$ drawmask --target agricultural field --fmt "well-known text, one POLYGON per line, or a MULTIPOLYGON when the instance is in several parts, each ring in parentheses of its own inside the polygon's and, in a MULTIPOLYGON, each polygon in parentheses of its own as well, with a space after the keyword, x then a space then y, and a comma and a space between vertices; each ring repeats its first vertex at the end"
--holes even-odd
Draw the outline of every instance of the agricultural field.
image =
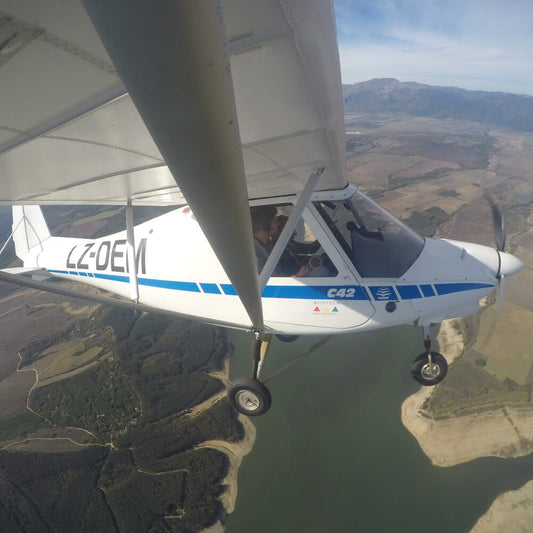
MULTIPOLYGON (((27 289, 16 290, 0 284, 0 467, 3 482, 0 492, 0 521, 6 529, 17 523, 33 523, 51 530, 133 530, 138 524, 159 531, 207 526, 225 515, 220 499, 229 467, 229 456, 205 444, 218 439, 232 444, 243 438, 243 426, 222 397, 224 386, 220 378, 231 347, 223 330, 185 321, 109 309, 27 289), (19 491, 19 486, 27 486, 30 500, 19 491), (51 487, 55 487, 56 499, 51 498, 51 487)), ((532 406, 533 352, 529 343, 533 309, 533 181, 529 175, 533 152, 533 136, 466 122, 381 115, 354 115, 347 117, 350 180, 423 235, 494 244, 490 210, 482 194, 488 187, 504 206, 507 218, 508 248, 526 263, 526 270, 506 282, 505 299, 498 317, 491 298, 481 312, 460 322, 466 348, 427 403, 427 412, 440 418, 510 404, 532 406)), ((123 211, 92 208, 49 209, 46 215, 59 234, 71 236, 98 235, 124 229, 123 211)), ((137 221, 154 213, 147 210, 137 221)))
POLYGON ((84 339, 77 338, 58 343, 53 346, 43 350, 38 360, 35 361, 32 367, 35 371, 38 378, 38 382, 36 388, 45 386, 58 380, 65 379, 86 370, 112 354, 110 346, 106 347, 100 345, 98 336, 94 334, 84 339))
POLYGON ((350 179, 390 211, 423 235, 468 241, 494 246, 494 240, 490 209, 484 195, 486 188, 497 198, 505 212, 508 250, 517 255, 526 265, 526 270, 505 282, 504 301, 497 316, 494 296, 477 315, 464 320, 462 324, 466 347, 463 357, 451 366, 448 377, 437 387, 427 406, 428 412, 440 416, 454 415, 473 409, 489 409, 506 403, 531 405, 531 389, 533 385, 533 349, 530 341, 533 316, 533 135, 453 119, 443 120, 393 115, 360 115, 346 116, 349 154, 348 165, 350 179))
POLYGON ((140 523, 147 529, 166 530, 171 526, 186 531, 209 525, 224 518, 226 511, 221 497, 226 491, 224 481, 230 467, 228 455, 205 444, 211 441, 239 442, 243 437, 243 428, 234 411, 226 401, 217 401, 225 385, 213 375, 222 375, 231 349, 223 330, 186 321, 101 307, 25 289, 9 292, 0 303, 0 334, 4 335, 0 363, 0 471, 2 476, 0 518, 3 529, 16 531, 20 524, 51 530, 134 530, 140 523))
MULTIPOLYGON (((132 531, 142 524, 154 530, 195 530, 223 519, 226 512, 221 496, 226 490, 224 483, 229 466, 228 455, 208 447, 195 449, 203 443, 196 433, 209 442, 226 437, 237 442, 242 436, 242 426, 229 406, 210 401, 199 405, 225 386, 210 374, 220 374, 231 351, 226 336, 215 328, 110 309, 46 293, 0 284, 0 334, 3 340, 0 355, 0 518, 3 530, 41 530, 132 531), (165 457, 170 471, 150 471, 132 462, 129 449, 122 449, 117 437, 125 438, 136 428, 144 430, 143 437, 136 435, 136 447, 148 465, 153 454, 163 455, 162 447, 170 437, 164 432, 170 421, 190 436, 165 457), (197 417, 189 420, 184 413, 194 406, 197 417), (162 416, 168 420, 166 426, 157 425, 162 416)), ((124 230, 124 210, 91 207, 51 208, 44 208, 47 221, 54 235, 92 237, 124 230)), ((169 209, 137 208, 134 215, 137 224, 169 209)), ((0 211, 3 232, 10 230, 11 212, 4 208, 0 211)), ((13 251, 8 249, 1 266, 17 266, 13 251)))

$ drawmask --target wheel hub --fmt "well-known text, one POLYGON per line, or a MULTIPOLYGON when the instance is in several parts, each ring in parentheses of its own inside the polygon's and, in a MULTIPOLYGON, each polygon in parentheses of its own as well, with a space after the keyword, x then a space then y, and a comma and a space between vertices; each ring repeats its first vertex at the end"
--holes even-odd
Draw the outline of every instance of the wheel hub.
POLYGON ((236 401, 244 410, 249 411, 255 411, 260 407, 261 403, 260 399, 253 391, 247 390, 239 390, 235 396, 236 401))
POLYGON ((432 380, 439 376, 440 374, 440 366, 434 363, 430 364, 428 363, 423 366, 421 370, 421 374, 425 379, 432 380))

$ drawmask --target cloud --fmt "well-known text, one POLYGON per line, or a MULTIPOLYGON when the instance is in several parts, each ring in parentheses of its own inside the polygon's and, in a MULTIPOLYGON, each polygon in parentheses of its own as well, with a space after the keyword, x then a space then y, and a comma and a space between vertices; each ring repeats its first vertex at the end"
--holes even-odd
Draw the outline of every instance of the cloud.
POLYGON ((415 0, 350 1, 339 0, 335 3, 343 82, 352 83, 376 77, 395 77, 403 81, 416 81, 441 85, 452 85, 471 89, 494 90, 533 94, 533 72, 530 51, 533 47, 533 3, 528 0, 509 0, 505 3, 493 0, 450 0, 446 2, 415 0))

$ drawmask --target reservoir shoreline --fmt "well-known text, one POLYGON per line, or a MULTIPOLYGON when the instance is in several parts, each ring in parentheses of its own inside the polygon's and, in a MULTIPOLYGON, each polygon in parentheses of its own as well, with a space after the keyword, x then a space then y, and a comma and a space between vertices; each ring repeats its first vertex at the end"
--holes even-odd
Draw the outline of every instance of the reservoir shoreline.
MULTIPOLYGON (((269 383, 274 399, 270 414, 252 421, 257 429, 257 438, 252 451, 243 460, 238 479, 239 490, 235 511, 226 517, 226 532, 231 533, 286 531, 305 531, 312 533, 330 530, 343 531, 391 531, 400 528, 416 533, 427 531, 427 523, 417 521, 420 508, 411 503, 423 502, 425 512, 431 514, 434 533, 466 532, 470 530, 500 494, 520 487, 533 478, 533 458, 525 457, 506 461, 492 457, 480 459, 449 468, 435 467, 400 419, 401 404, 419 388, 409 376, 414 347, 421 341, 419 329, 406 326, 389 330, 387 335, 374 332, 335 337, 327 348, 269 383), (379 512, 385 500, 388 507, 388 513, 379 512), (328 509, 327 513, 313 512, 319 507, 328 509)), ((315 339, 302 338, 294 343, 277 343, 265 365, 270 373, 307 348, 315 339)), ((244 374, 249 368, 249 341, 244 335, 235 335, 232 341, 236 349, 231 361, 231 378, 244 374)))
MULTIPOLYGON (((407 398, 402 404, 401 413, 402 422, 416 439, 424 452, 436 466, 453 466, 479 458, 489 456, 507 458, 513 458, 528 455, 533 452, 533 410, 529 407, 501 407, 479 413, 436 420, 428 416, 423 409, 424 403, 432 394, 432 387, 421 387, 419 391, 407 398)), ((450 364, 463 353, 464 346, 462 336, 454 326, 454 321, 444 321, 438 336, 439 345, 447 355, 447 359, 450 364)))
MULTIPOLYGON (((418 391, 409 397, 402 403, 401 418, 404 425, 416 439, 423 451, 436 467, 451 467, 483 457, 517 458, 533 453, 533 410, 529 407, 502 407, 481 413, 436 420, 424 414, 422 407, 433 391, 431 387, 423 387, 418 391)), ((504 492, 497 497, 489 508, 476 523, 470 533, 495 533, 504 529, 511 529, 515 531, 528 531, 533 521, 533 481, 530 481, 517 490, 504 492)), ((454 328, 454 321, 444 321, 442 325, 438 337, 439 344, 448 357, 450 363, 462 354, 464 347, 462 335, 454 328)))

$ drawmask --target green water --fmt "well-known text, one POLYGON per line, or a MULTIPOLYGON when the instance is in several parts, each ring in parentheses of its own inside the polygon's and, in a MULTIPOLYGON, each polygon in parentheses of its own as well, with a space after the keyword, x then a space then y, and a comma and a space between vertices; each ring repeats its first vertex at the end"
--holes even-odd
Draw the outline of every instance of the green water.
MULTIPOLYGON (((265 416, 254 419, 258 434, 253 450, 244 460, 239 473, 236 511, 227 518, 227 533, 336 532, 464 532, 469 530, 501 492, 518 488, 533 477, 533 456, 510 460, 487 458, 450 468, 435 468, 400 421, 400 407, 403 400, 419 388, 409 375, 410 361, 422 350, 421 333, 414 327, 402 327, 379 332, 337 337, 299 364, 268 384, 274 398, 272 408, 265 416)), ((310 345, 308 338, 289 345, 277 341, 273 344, 264 376, 310 345)), ((249 374, 249 336, 234 335, 236 351, 231 364, 232 377, 249 374)))

